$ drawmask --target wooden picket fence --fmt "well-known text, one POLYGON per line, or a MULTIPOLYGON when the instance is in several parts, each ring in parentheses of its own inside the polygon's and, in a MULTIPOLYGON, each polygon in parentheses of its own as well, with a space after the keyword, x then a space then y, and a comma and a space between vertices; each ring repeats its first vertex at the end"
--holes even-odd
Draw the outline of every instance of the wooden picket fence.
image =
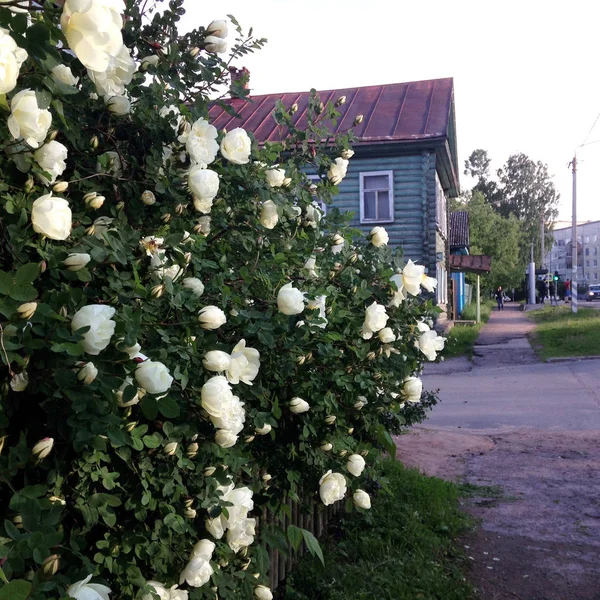
MULTIPOLYGON (((312 500, 304 505, 304 512, 299 504, 288 498, 286 502, 289 509, 287 513, 280 517, 271 515, 264 509, 258 524, 273 525, 280 526, 285 533, 290 524, 310 532, 317 538, 320 538, 327 528, 333 516, 343 508, 344 502, 339 502, 326 507, 322 504, 312 500), (306 511, 306 504, 311 508, 306 511)), ((270 565, 269 577, 271 590, 275 590, 279 584, 293 568, 299 559, 307 551, 303 542, 297 551, 290 549, 286 557, 274 548, 269 551, 270 565)))

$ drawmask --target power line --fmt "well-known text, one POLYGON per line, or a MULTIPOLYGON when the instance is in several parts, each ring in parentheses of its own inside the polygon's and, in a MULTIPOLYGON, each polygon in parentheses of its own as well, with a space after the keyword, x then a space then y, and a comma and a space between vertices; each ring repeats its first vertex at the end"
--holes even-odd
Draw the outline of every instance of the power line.
POLYGON ((600 112, 599 112, 595 120, 586 137, 581 145, 582 146, 586 145, 586 143, 588 139, 595 127, 597 123, 600 118, 600 112))

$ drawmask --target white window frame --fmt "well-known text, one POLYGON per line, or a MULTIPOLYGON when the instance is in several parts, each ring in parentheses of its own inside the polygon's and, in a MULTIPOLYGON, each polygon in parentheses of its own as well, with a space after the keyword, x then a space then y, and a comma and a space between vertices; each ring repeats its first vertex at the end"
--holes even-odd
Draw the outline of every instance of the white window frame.
MULTIPOLYGON (((327 205, 320 199, 315 195, 313 200, 313 204, 320 210, 324 217, 327 213, 327 205)), ((322 181, 318 174, 310 174, 306 177, 311 181, 318 182, 320 183, 322 181)))
POLYGON ((445 238, 447 237, 447 199, 437 173, 436 174, 436 224, 438 229, 445 238))
POLYGON ((392 170, 384 170, 380 171, 359 172, 360 190, 360 224, 383 223, 394 223, 394 179, 392 170), (364 215, 364 178, 371 176, 384 176, 385 174, 388 178, 389 212, 391 218, 387 219, 366 219, 364 215))

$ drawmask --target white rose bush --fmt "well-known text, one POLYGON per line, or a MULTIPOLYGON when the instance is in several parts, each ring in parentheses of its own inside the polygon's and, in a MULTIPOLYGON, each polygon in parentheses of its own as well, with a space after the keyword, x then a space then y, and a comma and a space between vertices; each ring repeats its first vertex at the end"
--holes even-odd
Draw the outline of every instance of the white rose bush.
POLYGON ((325 217, 314 203, 315 195, 329 205, 350 164, 352 133, 331 137, 326 124, 341 115, 333 102, 324 106, 314 92, 304 113, 305 129, 296 128, 293 107, 277 106, 273 117, 288 132, 285 143, 258 144, 249 130, 218 130, 211 121, 208 92, 225 83, 234 97, 248 95, 240 81, 230 81, 228 63, 264 45, 232 20, 216 19, 183 36, 176 31, 184 0, 172 0, 167 11, 152 13, 150 3, 118 0, 68 0, 0 7, 0 123, 0 187, 0 513, 0 594, 12 600, 196 600, 269 598, 269 551, 297 548, 303 539, 314 553, 316 541, 302 528, 277 526, 290 498, 305 513, 336 505, 366 511, 374 502, 382 453, 394 453, 392 434, 420 419, 436 399, 423 392, 419 377, 424 361, 436 359, 445 342, 432 328, 434 279, 390 247, 383 227, 367 238, 348 228, 349 217, 330 205, 325 217), (306 168, 319 175, 317 182, 307 179, 306 168))

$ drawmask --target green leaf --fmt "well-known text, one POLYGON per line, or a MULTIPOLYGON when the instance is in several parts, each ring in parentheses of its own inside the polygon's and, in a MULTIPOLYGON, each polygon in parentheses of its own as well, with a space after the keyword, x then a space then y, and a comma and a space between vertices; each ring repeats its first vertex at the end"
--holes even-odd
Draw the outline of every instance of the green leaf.
POLYGON ((176 418, 180 415, 180 410, 178 404, 171 398, 168 396, 158 400, 158 408, 160 412, 164 417, 169 418, 176 418))
POLYGON ((31 285, 13 285, 11 288, 9 293, 11 298, 14 300, 22 302, 27 302, 33 300, 37 297, 37 290, 31 285))
POLYGON ((32 587, 31 583, 24 580, 13 580, 0 589, 0 600, 26 600, 29 596, 32 587))
POLYGON ((389 432, 383 427, 380 427, 377 432, 377 437, 378 441, 384 448, 393 459, 396 454, 397 448, 389 432))
POLYGON ((302 535, 306 544, 307 549, 313 556, 317 556, 324 566, 324 557, 319 543, 315 536, 309 531, 301 528, 302 535))
POLYGON ((15 282, 19 285, 31 284, 38 276, 40 272, 39 264, 35 263, 29 263, 20 267, 17 271, 15 277, 15 282))
POLYGON ((302 529, 298 527, 293 525, 289 525, 287 529, 287 536, 289 541, 293 548, 297 551, 302 543, 303 537, 302 529))
POLYGON ((141 408, 144 415, 147 419, 153 420, 157 417, 158 413, 158 404, 156 399, 147 395, 142 398, 140 404, 141 408))

